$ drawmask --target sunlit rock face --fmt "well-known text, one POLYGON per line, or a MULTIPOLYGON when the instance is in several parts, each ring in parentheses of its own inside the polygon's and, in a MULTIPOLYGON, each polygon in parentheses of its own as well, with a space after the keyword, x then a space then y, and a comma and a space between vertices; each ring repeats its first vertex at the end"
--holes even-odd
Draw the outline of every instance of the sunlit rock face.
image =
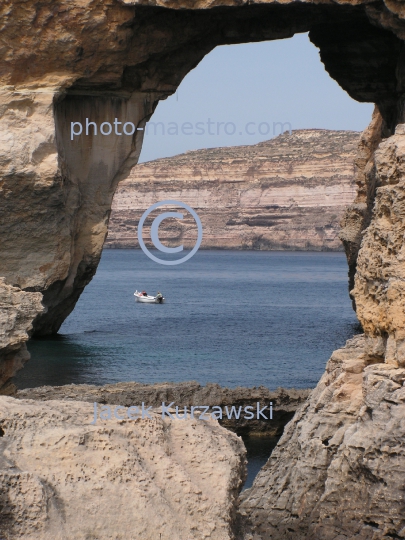
POLYGON ((374 155, 375 178, 377 187, 372 219, 364 235, 357 263, 357 270, 353 295, 356 301, 357 312, 366 333, 367 351, 371 358, 375 356, 396 367, 405 367, 405 291, 404 287, 405 271, 404 231, 405 203, 404 163, 405 153, 405 125, 398 125, 395 134, 381 143, 374 155))
POLYGON ((244 540, 293 540, 372 539, 402 538, 405 531, 405 518, 403 512, 403 483, 405 476, 405 448, 403 442, 405 434, 405 369, 379 363, 370 365, 364 337, 360 335, 347 342, 345 347, 334 352, 326 366, 326 371, 307 402, 288 425, 271 457, 256 478, 253 487, 242 494, 240 510, 245 519, 244 540))
POLYGON ((1 451, 0 480, 0 536, 6 539, 56 540, 119 539, 192 538, 210 538, 214 540, 232 540, 236 518, 236 499, 246 474, 246 452, 242 440, 236 435, 220 427, 216 420, 173 420, 156 412, 148 411, 150 418, 142 418, 136 412, 125 407, 100 407, 98 419, 94 424, 94 404, 77 401, 32 401, 0 396, 0 447, 1 451))
MULTIPOLYGON (((357 263, 357 258, 362 239, 362 232, 370 223, 375 198, 376 180, 374 161, 374 153, 383 138, 389 137, 389 131, 386 124, 376 107, 370 124, 362 134, 359 142, 355 164, 356 173, 357 193, 355 200, 347 207, 341 222, 341 226, 340 237, 345 248, 349 269, 349 291, 353 290, 357 263)), ((350 291, 354 309, 355 309, 354 297, 350 291)))
MULTIPOLYGON (((338 236, 339 222, 346 207, 353 202, 356 192, 354 159, 360 135, 354 132, 319 130, 298 130, 255 145, 207 149, 195 151, 138 165, 132 169, 128 179, 120 183, 114 198, 106 246, 115 248, 138 247, 137 226, 144 211, 157 201, 176 200, 186 203, 196 211, 202 223, 204 232, 201 248, 338 251, 344 248, 338 236)), ((166 246, 181 245, 192 250, 196 241, 196 226, 191 215, 185 212, 183 220, 164 220, 159 227, 159 237, 166 246)), ((150 237, 149 230, 154 214, 145 223, 145 239, 150 237)))

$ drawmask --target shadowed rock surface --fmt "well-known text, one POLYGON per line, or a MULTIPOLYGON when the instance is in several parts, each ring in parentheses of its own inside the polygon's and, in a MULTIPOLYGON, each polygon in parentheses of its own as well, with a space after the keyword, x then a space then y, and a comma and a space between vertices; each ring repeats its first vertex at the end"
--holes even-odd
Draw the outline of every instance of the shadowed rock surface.
MULTIPOLYGON (((195 381, 178 383, 166 383, 147 385, 133 382, 113 384, 101 386, 83 384, 79 385, 74 384, 57 387, 48 386, 30 389, 19 390, 16 396, 20 399, 49 400, 74 400, 120 405, 127 407, 143 403, 156 407, 161 406, 162 402, 169 404, 174 401, 173 407, 192 406, 222 406, 224 417, 220 424, 238 433, 261 433, 271 436, 280 436, 286 424, 293 416, 295 412, 306 400, 311 390, 279 388, 275 391, 271 391, 264 387, 252 388, 238 387, 233 389, 221 387, 217 384, 209 384, 202 386, 195 381), (273 420, 244 420, 243 418, 230 420, 226 417, 225 406, 234 406, 239 407, 252 406, 255 412, 257 402, 267 406, 273 402, 273 420)), ((266 416, 270 415, 267 409, 266 416)))
POLYGON ((29 334, 32 329, 32 322, 35 317, 43 312, 44 308, 41 301, 43 296, 39 293, 30 293, 6 284, 4 278, 0 278, 0 349, 2 352, 2 360, 0 363, 0 378, 8 382, 2 387, 3 394, 13 394, 16 389, 15 385, 11 383, 10 379, 17 370, 22 368, 24 364, 30 357, 27 349, 25 343, 29 338, 29 334))
MULTIPOLYGON (((136 166, 125 181, 121 182, 114 197, 106 246, 114 248, 139 247, 137 233, 138 223, 144 211, 159 200, 179 200, 191 206, 201 219, 204 233, 201 248, 334 251, 344 249, 338 236, 340 220, 346 207, 353 202, 356 192, 354 159, 360 137, 360 133, 345 131, 311 130, 298 130, 255 145, 219 148, 192 151, 173 157, 156 160, 136 166)), ((185 211, 184 220, 169 219, 162 222, 159 228, 159 239, 167 246, 183 245, 187 248, 194 247, 196 240, 196 226, 191 215, 185 211)), ((162 209, 151 213, 145 222, 144 235, 147 247, 153 247, 149 239, 151 222, 162 209)))

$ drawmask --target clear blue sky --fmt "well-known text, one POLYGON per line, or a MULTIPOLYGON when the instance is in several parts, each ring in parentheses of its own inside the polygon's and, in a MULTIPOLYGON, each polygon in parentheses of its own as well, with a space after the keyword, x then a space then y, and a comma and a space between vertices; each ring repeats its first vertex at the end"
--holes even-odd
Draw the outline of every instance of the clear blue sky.
POLYGON ((282 126, 294 129, 313 128, 363 130, 369 123, 373 108, 373 104, 361 104, 351 99, 327 73, 319 58, 318 49, 310 43, 307 34, 301 34, 285 40, 218 47, 205 57, 200 64, 185 77, 176 94, 160 102, 151 120, 154 124, 162 121, 163 125, 149 126, 141 154, 141 162, 178 154, 189 150, 211 147, 252 144, 269 139, 280 132, 282 126))

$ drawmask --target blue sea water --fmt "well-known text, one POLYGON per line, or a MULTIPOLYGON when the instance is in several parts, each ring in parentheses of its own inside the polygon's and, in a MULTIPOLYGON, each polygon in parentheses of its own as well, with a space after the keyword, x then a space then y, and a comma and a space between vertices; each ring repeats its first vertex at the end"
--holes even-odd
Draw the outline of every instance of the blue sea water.
POLYGON ((360 330, 347 293, 347 263, 343 253, 229 251, 199 251, 192 259, 178 266, 164 266, 151 261, 139 250, 105 250, 96 275, 81 297, 75 309, 62 326, 58 336, 31 340, 28 345, 32 358, 16 378, 19 388, 76 383, 102 384, 123 381, 153 382, 195 380, 202 384, 212 381, 228 387, 264 385, 274 390, 277 386, 303 388, 316 386, 331 352, 360 330), (134 303, 134 289, 145 290, 150 294, 162 291, 167 300, 162 306, 134 303))

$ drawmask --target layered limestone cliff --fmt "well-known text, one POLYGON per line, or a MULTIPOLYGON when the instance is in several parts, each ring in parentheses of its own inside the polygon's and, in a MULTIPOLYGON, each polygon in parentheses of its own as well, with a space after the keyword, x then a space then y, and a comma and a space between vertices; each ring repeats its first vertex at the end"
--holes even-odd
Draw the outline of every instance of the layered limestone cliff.
POLYGON ((366 334, 367 354, 380 360, 384 359, 386 363, 395 367, 405 367, 405 293, 403 285, 405 278, 405 256, 404 233, 405 199, 404 165, 405 157, 405 125, 401 124, 396 127, 395 135, 382 142, 374 154, 374 175, 377 188, 371 222, 364 233, 363 239, 357 262, 357 269, 354 288, 352 293, 356 301, 357 313, 363 325, 366 334))
MULTIPOLYGON (((160 159, 136 166, 125 181, 121 182, 114 197, 106 246, 114 248, 138 247, 137 226, 142 215, 154 202, 166 200, 179 200, 191 206, 201 219, 204 233, 201 248, 256 249, 336 251, 343 249, 339 236, 339 223, 347 206, 352 203, 356 193, 354 162, 360 134, 353 132, 318 130, 298 130, 255 145, 200 150, 165 159, 160 159)), ((176 219, 164 220, 159 227, 159 239, 169 247, 182 244, 186 248, 195 247, 196 229, 192 216, 185 211, 183 220, 176 219)), ((152 213, 145 223, 144 232, 145 243, 150 248, 150 224, 156 214, 152 213)))

